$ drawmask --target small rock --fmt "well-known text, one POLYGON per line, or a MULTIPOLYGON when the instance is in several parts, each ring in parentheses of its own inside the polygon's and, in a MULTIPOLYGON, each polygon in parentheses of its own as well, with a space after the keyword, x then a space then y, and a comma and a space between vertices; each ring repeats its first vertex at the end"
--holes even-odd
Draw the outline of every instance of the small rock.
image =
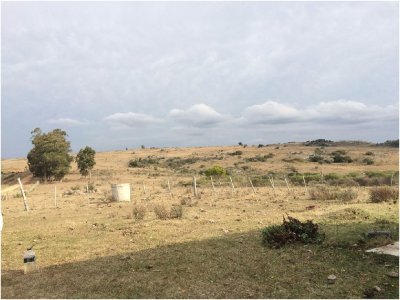
POLYGON ((382 291, 380 290, 382 289, 378 286, 374 286, 374 290, 378 292, 382 291))
POLYGON ((391 267, 393 265, 389 264, 386 264, 383 266, 387 267, 391 267))
POLYGON ((388 276, 392 278, 399 278, 399 273, 397 272, 390 272, 386 274, 388 276))
POLYGON ((201 208, 200 211, 201 212, 205 212, 205 209, 201 208))
POLYGON ((229 233, 229 230, 225 229, 222 229, 224 233, 229 233))
POLYGON ((238 218, 234 220, 240 222, 241 220, 242 219, 238 218))
POLYGON ((335 283, 337 277, 334 275, 332 274, 328 276, 327 279, 329 284, 331 284, 335 283))
POLYGON ((127 260, 131 258, 130 256, 123 256, 122 255, 121 260, 127 260))
POLYGON ((196 215, 195 217, 194 215, 194 219, 199 219, 199 216, 196 215))
POLYGON ((263 225, 263 222, 261 221, 258 222, 259 225, 263 225))

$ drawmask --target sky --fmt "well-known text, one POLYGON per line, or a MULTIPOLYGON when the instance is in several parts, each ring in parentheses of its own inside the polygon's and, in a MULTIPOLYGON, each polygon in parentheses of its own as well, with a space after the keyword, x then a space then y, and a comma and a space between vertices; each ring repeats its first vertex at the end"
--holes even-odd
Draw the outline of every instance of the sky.
POLYGON ((25 157, 31 148, 31 131, 38 126, 45 132, 58 128, 66 130, 73 152, 88 145, 98 151, 141 147, 161 147, 235 145, 241 142, 251 145, 304 141, 320 138, 335 140, 362 140, 376 142, 399 138, 399 2, 18 2, 3 2, 1 6, 1 158, 25 157))

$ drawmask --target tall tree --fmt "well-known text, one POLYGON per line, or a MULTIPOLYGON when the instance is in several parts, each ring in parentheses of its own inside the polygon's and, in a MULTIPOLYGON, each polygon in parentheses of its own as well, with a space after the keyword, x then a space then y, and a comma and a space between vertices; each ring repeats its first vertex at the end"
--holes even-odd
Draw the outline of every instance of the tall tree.
POLYGON ((35 177, 39 177, 45 181, 50 180, 60 180, 69 172, 73 158, 69 153, 71 151, 70 146, 70 142, 66 140, 67 134, 66 132, 60 129, 55 129, 52 131, 44 134, 40 128, 36 128, 31 132, 32 136, 31 141, 34 146, 30 151, 27 156, 29 169, 35 177))
POLYGON ((84 147, 86 148, 81 148, 76 157, 76 161, 81 174, 81 175, 86 176, 89 174, 90 170, 92 170, 95 164, 96 164, 95 159, 95 150, 88 146, 84 147))

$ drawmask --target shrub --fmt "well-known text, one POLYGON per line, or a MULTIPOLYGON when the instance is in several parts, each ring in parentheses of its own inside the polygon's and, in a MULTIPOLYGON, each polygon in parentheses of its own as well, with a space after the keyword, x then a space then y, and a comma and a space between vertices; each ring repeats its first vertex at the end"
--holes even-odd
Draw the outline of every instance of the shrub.
POLYGON ((367 152, 363 155, 370 156, 374 156, 374 153, 370 151, 367 152))
POLYGON ((397 200, 399 197, 399 190, 394 188, 386 187, 378 187, 370 189, 370 198, 371 202, 377 203, 382 202, 393 200, 397 200))
POLYGON ((324 161, 324 157, 322 155, 316 154, 311 154, 308 159, 311 162, 322 162, 324 161))
POLYGON ((221 176, 226 175, 227 172, 226 171, 223 167, 219 166, 215 166, 211 168, 210 168, 205 171, 205 175, 208 176, 221 176))
POLYGON ((336 200, 349 201, 353 200, 357 198, 357 192, 350 188, 343 190, 339 190, 336 188, 329 188, 325 186, 321 186, 309 190, 310 198, 312 200, 336 200))
POLYGON ((145 206, 141 205, 135 205, 132 212, 133 217, 137 220, 143 220, 147 210, 145 206))
POLYGON ((162 220, 168 219, 169 215, 169 212, 164 204, 160 203, 159 203, 154 206, 154 211, 156 215, 159 219, 164 219, 162 220))
POLYGON ((364 163, 368 165, 370 165, 374 164, 374 160, 370 158, 365 158, 361 161, 364 163))
POLYGON ((319 228, 317 224, 312 222, 311 220, 307 220, 306 222, 302 222, 289 216, 287 221, 284 216, 282 225, 274 225, 267 227, 262 230, 262 241, 264 245, 268 245, 275 248, 278 248, 286 244, 298 241, 306 244, 309 243, 320 243, 324 240, 325 236, 323 233, 318 232, 319 228))
POLYGON ((172 218, 182 218, 183 211, 182 206, 183 205, 173 205, 171 208, 169 217, 172 218))
POLYGON ((238 150, 237 151, 230 153, 227 154, 233 156, 237 155, 241 155, 244 153, 242 151, 238 150))
POLYGON ((333 162, 336 163, 349 163, 353 162, 353 160, 350 156, 346 156, 339 153, 337 153, 333 155, 333 162))

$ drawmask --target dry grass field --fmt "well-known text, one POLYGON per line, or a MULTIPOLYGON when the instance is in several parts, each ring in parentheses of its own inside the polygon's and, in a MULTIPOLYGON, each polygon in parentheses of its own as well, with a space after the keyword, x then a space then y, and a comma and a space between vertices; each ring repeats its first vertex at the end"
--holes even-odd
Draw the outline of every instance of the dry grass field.
POLYGON ((361 298, 376 285, 382 290, 372 292, 375 298, 398 298, 399 279, 387 276, 387 272, 398 272, 398 258, 365 252, 367 248, 398 240, 398 200, 371 202, 370 191, 377 184, 397 191, 399 157, 397 148, 379 147, 368 145, 344 145, 319 149, 318 153, 327 158, 335 151, 341 151, 354 160, 350 163, 319 163, 306 160, 317 148, 293 143, 259 147, 218 147, 135 149, 98 153, 91 180, 94 192, 86 193, 88 178, 81 177, 75 165, 62 182, 39 183, 26 172, 26 159, 2 159, 2 196, 1 207, 4 220, 1 249, 2 298, 361 298), (318 224, 327 237, 322 244, 292 244, 276 249, 261 244, 261 230, 267 226, 281 223, 285 214, 303 221, 312 220, 318 224), (111 200, 111 183, 131 183, 131 202, 116 202, 111 200), (37 271, 23 275, 23 254, 26 248, 33 245, 36 255, 37 271), (236 188, 232 189, 229 177, 214 178, 215 192, 204 171, 216 165, 227 169, 236 188), (182 207, 182 217, 161 219, 154 212, 155 207, 167 209, 182 207), (312 199, 312 193, 325 187, 341 195, 333 199, 312 199), (370 230, 391 230, 392 238, 365 238, 364 234, 370 230), (16 178, 21 177, 27 196, 30 212, 25 211, 16 178), (192 186, 193 175, 198 182, 198 197, 194 197, 192 186), (129 161, 134 159, 146 165, 142 167, 128 167, 129 161), (337 277, 335 284, 327 284, 327 277, 331 273, 337 277), (267 173, 274 179, 275 190, 271 186, 267 173), (307 184, 307 192, 301 179, 304 173, 307 184), (373 158, 373 164, 366 164, 365 158, 373 158), (57 208, 53 197, 56 186, 57 208), (256 188, 253 192, 249 177, 256 188))

